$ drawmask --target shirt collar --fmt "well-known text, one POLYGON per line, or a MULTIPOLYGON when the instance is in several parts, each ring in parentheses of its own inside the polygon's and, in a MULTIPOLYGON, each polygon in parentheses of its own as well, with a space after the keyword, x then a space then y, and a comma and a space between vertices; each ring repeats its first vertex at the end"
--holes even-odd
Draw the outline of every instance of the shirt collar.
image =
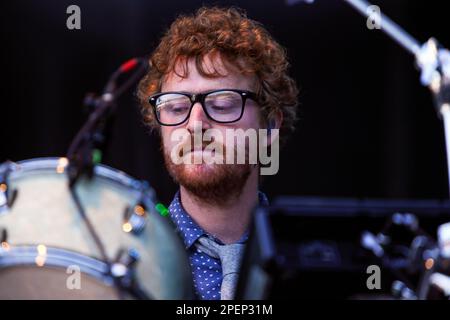
POLYGON ((190 248, 195 241, 203 235, 207 234, 191 217, 185 210, 181 204, 180 193, 178 190, 174 198, 169 207, 170 216, 182 238, 186 247, 186 248, 190 248))
MULTIPOLYGON (((169 207, 170 216, 182 238, 186 247, 186 248, 190 248, 195 242, 199 238, 204 235, 214 238, 218 243, 222 244, 219 240, 215 238, 210 235, 199 226, 185 210, 182 205, 180 197, 180 193, 178 190, 174 198, 169 207)), ((262 192, 258 190, 259 205, 266 206, 268 205, 268 199, 266 195, 262 192)), ((248 239, 249 234, 249 230, 247 230, 237 243, 245 243, 248 239)))

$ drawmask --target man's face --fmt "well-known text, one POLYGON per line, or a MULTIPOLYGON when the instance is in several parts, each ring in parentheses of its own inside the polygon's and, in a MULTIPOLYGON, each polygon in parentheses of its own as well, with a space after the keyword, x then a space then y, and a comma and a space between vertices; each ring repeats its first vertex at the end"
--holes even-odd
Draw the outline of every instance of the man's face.
MULTIPOLYGON (((186 129, 192 136, 196 130, 196 133, 210 129, 218 130, 220 136, 225 137, 227 129, 253 129, 258 130, 261 126, 259 108, 255 101, 247 99, 242 117, 238 121, 231 123, 218 123, 208 118, 200 103, 195 103, 187 120, 179 126, 161 126, 162 144, 166 166, 174 179, 181 185, 203 200, 218 204, 223 203, 240 193, 251 172, 258 169, 250 164, 231 164, 203 163, 175 164, 170 155, 173 149, 179 142, 173 141, 172 135, 176 129, 186 129)), ((199 74, 194 59, 188 60, 186 77, 181 77, 174 73, 167 76, 162 85, 162 92, 177 91, 192 93, 200 93, 220 89, 234 89, 255 91, 255 77, 242 75, 233 67, 222 62, 219 56, 213 57, 207 56, 204 60, 204 70, 209 71, 216 70, 224 76, 211 78, 207 78, 199 74)), ((194 150, 194 144, 191 143, 190 154, 184 156, 192 157, 196 154, 202 153, 206 156, 204 150, 194 150)), ((222 141, 224 154, 227 152, 227 145, 222 141)), ((182 64, 176 66, 182 75, 182 64)))

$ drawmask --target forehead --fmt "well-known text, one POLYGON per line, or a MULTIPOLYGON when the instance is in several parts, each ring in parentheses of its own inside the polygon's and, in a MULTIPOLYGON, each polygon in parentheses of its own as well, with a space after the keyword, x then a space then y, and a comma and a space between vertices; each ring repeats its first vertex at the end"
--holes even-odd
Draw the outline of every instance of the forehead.
POLYGON ((255 77, 250 75, 245 75, 240 72, 237 67, 225 61, 218 55, 207 55, 201 60, 203 71, 208 74, 213 74, 217 73, 219 75, 210 76, 202 75, 196 64, 195 58, 179 59, 175 65, 174 71, 165 76, 163 80, 161 90, 162 92, 173 91, 185 91, 195 93, 224 88, 229 88, 247 90, 254 90, 255 84, 255 77))

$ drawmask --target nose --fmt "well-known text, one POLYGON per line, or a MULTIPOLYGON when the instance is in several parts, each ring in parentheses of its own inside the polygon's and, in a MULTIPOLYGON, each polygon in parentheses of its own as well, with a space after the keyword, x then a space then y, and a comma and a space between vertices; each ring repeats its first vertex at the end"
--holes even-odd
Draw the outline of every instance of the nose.
POLYGON ((195 127, 201 127, 202 130, 205 130, 211 128, 211 125, 210 120, 205 113, 200 103, 201 102, 196 102, 193 106, 186 126, 187 128, 190 132, 194 132, 195 127))

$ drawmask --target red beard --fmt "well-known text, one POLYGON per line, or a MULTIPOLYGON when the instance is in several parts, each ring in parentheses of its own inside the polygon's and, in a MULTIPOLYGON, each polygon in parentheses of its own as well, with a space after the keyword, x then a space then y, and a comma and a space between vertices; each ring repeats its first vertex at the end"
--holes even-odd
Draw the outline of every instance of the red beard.
MULTIPOLYGON (((166 152, 162 146, 164 157, 165 165, 175 182, 181 185, 198 198, 209 204, 222 206, 228 203, 237 197, 241 193, 244 186, 250 175, 251 171, 253 165, 248 164, 248 160, 245 164, 208 164, 204 163, 198 164, 177 164, 173 163, 170 156, 170 152, 166 152)), ((224 154, 226 154, 226 146, 223 146, 224 154)))

